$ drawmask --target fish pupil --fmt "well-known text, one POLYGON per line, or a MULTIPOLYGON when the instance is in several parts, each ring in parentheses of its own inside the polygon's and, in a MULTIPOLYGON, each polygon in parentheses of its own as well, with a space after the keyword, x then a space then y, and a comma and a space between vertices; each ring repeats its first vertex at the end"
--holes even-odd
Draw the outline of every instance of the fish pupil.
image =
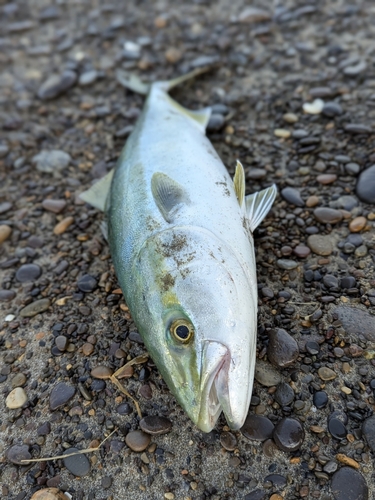
POLYGON ((179 338, 183 340, 185 340, 188 338, 189 334, 189 329, 188 327, 184 325, 181 325, 176 328, 176 333, 179 338))

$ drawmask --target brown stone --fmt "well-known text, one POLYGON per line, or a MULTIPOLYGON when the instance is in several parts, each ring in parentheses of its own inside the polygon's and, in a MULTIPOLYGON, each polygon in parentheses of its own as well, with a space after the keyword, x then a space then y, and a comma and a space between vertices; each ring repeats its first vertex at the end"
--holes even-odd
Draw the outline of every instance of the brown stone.
POLYGON ((334 183, 337 179, 337 175, 335 174, 321 174, 317 176, 317 181, 321 184, 326 185, 334 183))
POLYGON ((63 233, 73 224, 74 220, 75 219, 71 216, 68 216, 61 221, 55 226, 53 231, 55 235, 59 235, 63 233))
POLYGON ((318 196, 314 195, 311 195, 306 201, 306 206, 310 208, 314 207, 319 204, 320 200, 318 196))
POLYGON ((11 227, 3 224, 4 225, 0 225, 0 245, 9 237, 12 231, 11 227))
POLYGON ((352 233, 359 232, 363 229, 365 228, 367 221, 365 217, 361 216, 354 218, 349 224, 349 229, 352 233))
POLYGON ((140 430, 136 430, 134 431, 130 431, 127 435, 125 439, 127 446, 131 449, 136 452, 141 452, 145 450, 149 445, 151 440, 151 436, 140 430))
POLYGON ((108 379, 112 376, 113 372, 113 370, 112 369, 108 367, 103 365, 99 365, 91 370, 91 376, 98 379, 104 379, 102 380, 108 379))
POLYGON ((91 343, 87 342, 82 346, 82 351, 85 356, 89 356, 93 353, 94 349, 94 347, 91 343))

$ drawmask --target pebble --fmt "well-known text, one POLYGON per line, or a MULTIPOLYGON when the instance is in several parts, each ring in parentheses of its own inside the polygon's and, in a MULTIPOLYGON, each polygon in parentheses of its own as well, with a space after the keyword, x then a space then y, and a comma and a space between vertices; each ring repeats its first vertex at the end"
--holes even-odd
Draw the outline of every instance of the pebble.
POLYGON ((257 360, 255 371, 255 379, 262 385, 266 387, 270 387, 275 386, 281 381, 281 377, 279 373, 271 364, 261 360, 257 360))
POLYGON ((12 232, 12 228, 10 226, 3 224, 1 224, 0 227, 0 245, 5 241, 8 239, 12 232))
POLYGON ((22 387, 26 382, 27 380, 26 376, 22 373, 18 373, 12 378, 11 382, 12 388, 22 387))
POLYGON ((299 355, 298 345, 294 338, 289 335, 284 329, 278 329, 276 330, 272 330, 268 333, 269 337, 269 342, 267 350, 267 356, 270 362, 274 365, 283 368, 287 367, 293 364, 299 355))
POLYGON ((332 436, 336 439, 341 440, 346 438, 347 432, 346 428, 342 422, 337 418, 332 417, 334 418, 329 418, 328 423, 328 429, 332 436))
POLYGON ((82 347, 82 351, 85 356, 90 356, 94 351, 94 345, 90 343, 86 342, 87 343, 84 343, 82 347))
POLYGON ((266 417, 259 415, 253 414, 249 414, 246 419, 242 428, 241 429, 242 434, 247 438, 251 440, 258 441, 264 441, 271 438, 274 430, 274 424, 266 417))
POLYGON ((247 177, 251 180, 259 180, 264 178, 267 176, 267 172, 265 169, 255 168, 250 168, 250 169, 247 174, 247 177))
POLYGON ((276 137, 283 138, 287 139, 287 138, 291 137, 291 132, 288 130, 279 128, 274 130, 274 134, 276 137))
POLYGON ((294 392, 290 385, 284 382, 283 382, 278 385, 275 394, 274 392, 274 397, 277 403, 282 407, 287 406, 294 400, 294 392))
POLYGON ((68 345, 68 341, 67 337, 63 336, 64 335, 60 335, 55 338, 55 344, 59 351, 64 352, 66 349, 68 345))
POLYGON ((44 299, 40 299, 33 302, 24 307, 19 313, 21 317, 33 317, 40 313, 41 313, 48 310, 50 306, 50 300, 45 298, 44 299))
POLYGON ((313 402, 316 408, 321 409, 326 407, 328 403, 328 396, 326 392, 324 391, 318 391, 314 394, 313 398, 313 402))
POLYGON ((145 450, 149 445, 151 440, 151 435, 147 434, 140 430, 136 430, 134 431, 130 431, 126 436, 125 441, 128 447, 132 450, 136 452, 141 452, 145 450))
POLYGON ((305 204, 301 197, 300 193, 297 189, 290 187, 286 187, 281 190, 281 196, 289 203, 298 207, 303 207, 306 205, 305 204))
POLYGON ((297 245, 293 250, 293 252, 297 257, 302 258, 306 258, 311 252, 310 248, 304 245, 297 245))
POLYGON ((372 417, 367 418, 364 422, 362 426, 362 431, 365 438, 369 447, 371 448, 372 452, 375 452, 375 415, 370 416, 372 417))
POLYGON ((363 61, 359 61, 357 64, 353 65, 347 66, 343 69, 343 73, 347 76, 356 76, 365 70, 367 66, 365 61, 361 60, 363 61))
POLYGON ((268 491, 261 489, 256 489, 251 492, 244 497, 244 500, 266 500, 268 497, 268 491))
POLYGON ((42 272, 42 270, 39 265, 33 264, 24 264, 18 269, 16 273, 16 277, 17 281, 21 282, 21 283, 33 281, 37 279, 41 276, 42 272))
POLYGON ((12 204, 9 202, 4 202, 0 203, 0 214, 3 214, 7 212, 12 208, 12 204))
POLYGON ((0 302, 7 302, 12 300, 16 295, 16 293, 12 290, 0 290, 0 302))
POLYGON ((37 432, 38 436, 45 436, 51 433, 51 426, 49 422, 48 421, 38 427, 37 432))
POLYGON ((316 219, 320 222, 326 224, 335 224, 339 222, 343 219, 343 215, 341 211, 332 208, 324 207, 318 207, 313 212, 316 219))
POLYGON ((317 182, 318 182, 323 185, 328 185, 334 183, 337 179, 337 175, 335 174, 321 174, 317 176, 317 182))
POLYGON ((91 376, 97 379, 105 380, 110 378, 113 374, 113 370, 109 367, 102 365, 96 367, 91 370, 91 376))
POLYGON ((336 458, 339 462, 349 466, 355 469, 359 469, 360 467, 359 463, 353 459, 344 454, 340 453, 336 455, 336 458))
POLYGON ((50 395, 49 401, 50 409, 55 410, 60 407, 64 405, 71 399, 72 399, 75 394, 76 390, 73 386, 68 385, 63 382, 59 382, 53 389, 50 395))
POLYGON ((279 268, 285 270, 291 270, 295 269, 298 265, 298 264, 299 263, 289 259, 278 259, 277 262, 276 262, 279 268))
POLYGON ((50 488, 46 488, 39 490, 33 494, 30 500, 67 500, 67 496, 61 491, 58 489, 54 487, 48 487, 50 488))
POLYGON ((27 396, 23 388, 19 387, 17 387, 11 391, 7 397, 5 402, 7 407, 10 409, 14 409, 21 408, 27 401, 27 396))
POLYGON ((71 156, 67 153, 61 150, 43 150, 32 158, 32 163, 36 165, 37 170, 46 173, 52 173, 59 172, 63 170, 68 166, 71 161, 71 156))
POLYGON ((104 476, 101 481, 101 485, 103 489, 107 489, 111 487, 112 483, 112 478, 109 476, 104 476))
POLYGON ((87 293, 91 292, 95 290, 97 286, 97 281, 93 276, 89 275, 84 275, 78 279, 77 284, 78 288, 83 292, 87 293))
POLYGON ((293 113, 285 113, 283 116, 283 120, 288 123, 290 123, 292 124, 297 122, 298 120, 298 116, 293 113))
POLYGON ((24 463, 23 464, 22 460, 27 460, 32 458, 32 457, 29 451, 29 446, 24 444, 25 445, 15 445, 8 449, 6 456, 9 461, 17 465, 28 465, 24 463))
POLYGON ((345 306, 340 306, 334 310, 334 314, 337 316, 341 323, 343 328, 347 334, 357 336, 360 334, 370 341, 375 342, 375 316, 364 310, 355 307, 345 306))
POLYGON ((66 202, 65 200, 51 199, 47 199, 43 200, 42 205, 44 209, 52 212, 58 214, 62 212, 66 206, 66 202))
POLYGON ((375 165, 374 165, 361 172, 359 176, 358 181, 356 187, 356 193, 359 198, 366 203, 375 204, 375 165))
POLYGON ((306 201, 306 206, 310 208, 314 207, 319 204, 320 200, 318 196, 314 195, 311 195, 306 201))
POLYGON ((221 130, 225 124, 225 119, 223 115, 217 113, 213 113, 210 117, 209 121, 206 128, 208 132, 212 132, 221 130))
MULTIPOLYGON (((91 467, 89 459, 85 455, 81 453, 81 454, 71 456, 63 459, 64 466, 76 477, 82 477, 87 475, 90 473, 91 467)), ((80 451, 76 448, 72 447, 64 451, 64 455, 80 451)))
POLYGON ((66 92, 72 87, 74 86, 77 80, 77 74, 73 71, 69 70, 65 70, 63 73, 51 75, 41 86, 38 91, 37 94, 40 99, 45 100, 53 99, 62 94, 66 92))
POLYGON ((74 220, 75 219, 71 216, 68 216, 58 223, 54 228, 53 232, 55 235, 59 235, 62 234, 67 231, 68 228, 73 224, 74 220))
POLYGON ((369 498, 368 487, 362 475, 357 471, 350 467, 343 467, 333 475, 331 483, 331 489, 335 500, 368 500, 369 498))
POLYGON ((267 10, 256 7, 249 6, 244 9, 238 16, 238 22, 243 23, 249 24, 270 21, 272 18, 271 14, 267 10))
POLYGON ((230 432, 223 432, 220 436, 220 442, 224 449, 228 451, 234 451, 237 447, 238 445, 237 440, 234 434, 230 432))
POLYGON ((175 47, 169 47, 165 52, 165 57, 168 63, 173 64, 175 64, 180 61, 183 55, 182 51, 175 47))
POLYGON ((372 129, 371 127, 361 124, 360 124, 351 123, 344 126, 345 131, 354 134, 371 134, 373 130, 372 129))
POLYGON ((360 171, 360 165, 356 163, 352 162, 345 164, 345 169, 348 174, 354 176, 356 176, 360 171))
POLYGON ((323 366, 318 369, 318 374, 321 379, 325 381, 327 381, 334 380, 336 377, 337 376, 335 372, 331 369, 327 367, 323 366))
POLYGON ((323 256, 328 256, 332 254, 333 250, 333 245, 330 236, 324 235, 313 234, 308 237, 307 243, 312 252, 318 255, 323 256))
POLYGON ((0 158, 4 158, 9 152, 9 147, 5 144, 0 144, 0 158))
POLYGON ((79 76, 78 84, 81 86, 87 86, 92 84, 96 81, 98 77, 98 73, 97 70, 93 69, 93 70, 86 71, 79 76))
POLYGON ((360 216, 355 218, 349 223, 349 230, 353 233, 359 232, 363 229, 364 229, 367 223, 366 217, 360 216))
POLYGON ((327 117, 332 118, 340 115, 344 112, 340 104, 334 101, 330 101, 325 103, 323 108, 322 110, 322 114, 327 117))
POLYGON ((140 428, 146 433, 153 435, 165 434, 171 431, 172 426, 172 422, 168 418, 159 416, 145 416, 139 423, 140 428))
POLYGON ((302 444, 305 436, 303 428, 301 424, 298 420, 290 418, 282 418, 276 425, 273 434, 273 438, 278 448, 282 450, 282 451, 291 452, 298 450, 302 444))
POLYGON ((324 107, 324 101, 321 99, 317 98, 311 103, 304 103, 303 106, 303 111, 307 114, 316 115, 321 113, 324 107))

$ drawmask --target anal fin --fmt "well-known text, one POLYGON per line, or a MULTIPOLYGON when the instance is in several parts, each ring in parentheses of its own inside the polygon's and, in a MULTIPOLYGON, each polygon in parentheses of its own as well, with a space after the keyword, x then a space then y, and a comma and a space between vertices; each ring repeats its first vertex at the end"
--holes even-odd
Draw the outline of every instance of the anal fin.
POLYGON ((104 212, 106 205, 106 201, 109 193, 114 171, 113 169, 101 179, 97 182, 89 189, 80 194, 79 196, 82 200, 96 208, 104 212))

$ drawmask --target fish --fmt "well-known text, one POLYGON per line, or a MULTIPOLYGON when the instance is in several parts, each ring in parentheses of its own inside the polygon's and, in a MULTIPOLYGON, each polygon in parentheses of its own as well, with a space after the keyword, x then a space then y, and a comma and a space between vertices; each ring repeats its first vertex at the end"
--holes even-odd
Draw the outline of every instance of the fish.
POLYGON ((132 75, 119 73, 118 78, 124 86, 146 96, 144 107, 114 169, 81 195, 81 199, 106 213, 106 233, 116 274, 131 315, 149 353, 170 390, 193 423, 204 432, 211 432, 222 412, 229 427, 234 430, 241 429, 249 410, 255 369, 257 325, 257 287, 253 232, 270 210, 277 193, 276 185, 245 197, 245 175, 243 165, 237 161, 233 180, 206 134, 206 128, 211 115, 211 107, 192 111, 182 106, 168 94, 172 88, 199 74, 199 69, 176 79, 145 84, 132 75))

